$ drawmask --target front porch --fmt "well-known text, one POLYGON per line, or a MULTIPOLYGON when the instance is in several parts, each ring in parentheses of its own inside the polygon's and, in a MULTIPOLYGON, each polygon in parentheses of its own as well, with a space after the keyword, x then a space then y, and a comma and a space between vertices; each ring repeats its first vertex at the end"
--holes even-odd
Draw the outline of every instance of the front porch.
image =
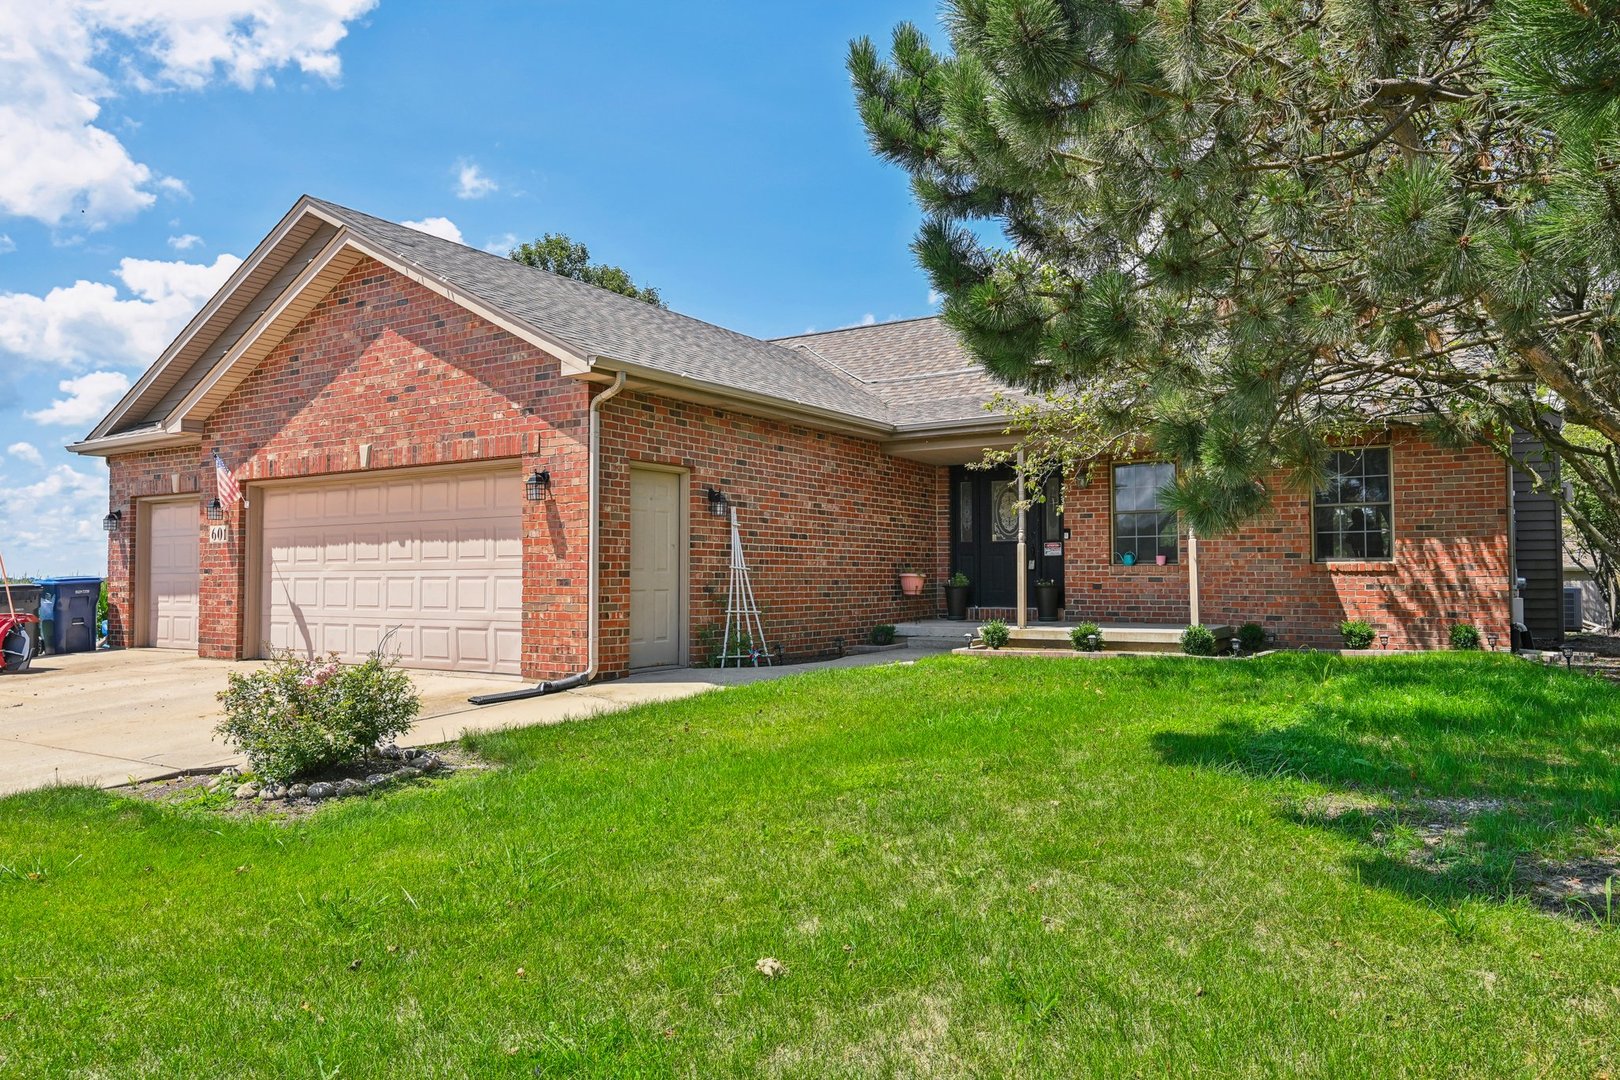
MULTIPOLYGON (((1105 651, 1126 652, 1179 652, 1183 625, 1162 625, 1110 623, 1099 625, 1105 651)), ((912 644, 936 647, 962 647, 977 637, 977 628, 983 620, 958 621, 943 619, 932 619, 896 624, 896 639, 912 644)), ((1075 623, 1037 623, 1031 618, 1027 626, 1019 629, 1009 621, 1010 633, 1007 649, 1072 650, 1069 634, 1075 623)), ((1236 631, 1231 625, 1210 625, 1221 652, 1226 652, 1236 631)))

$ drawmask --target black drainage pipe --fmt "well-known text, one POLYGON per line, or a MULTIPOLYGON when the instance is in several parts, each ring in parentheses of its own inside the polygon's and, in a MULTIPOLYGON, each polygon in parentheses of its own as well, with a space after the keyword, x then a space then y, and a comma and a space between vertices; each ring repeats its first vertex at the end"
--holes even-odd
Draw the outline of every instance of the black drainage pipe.
POLYGON ((558 680, 540 683, 536 686, 512 691, 472 696, 467 699, 472 705, 485 705, 527 699, 567 690, 584 685, 589 681, 589 676, 583 672, 558 680))

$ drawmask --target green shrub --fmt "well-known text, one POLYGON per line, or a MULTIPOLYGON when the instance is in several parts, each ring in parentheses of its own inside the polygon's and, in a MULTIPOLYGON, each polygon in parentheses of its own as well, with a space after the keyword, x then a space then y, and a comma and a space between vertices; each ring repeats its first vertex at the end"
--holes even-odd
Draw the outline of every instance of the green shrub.
POLYGON ((1254 653, 1263 649, 1266 642, 1266 632, 1260 624, 1253 622, 1247 622, 1238 627, 1237 636, 1240 644, 1245 652, 1254 653))
POLYGON ((1477 628, 1471 625, 1458 623, 1450 627, 1450 641, 1452 649, 1461 650, 1478 650, 1481 646, 1481 635, 1477 628))
POLYGON ((947 582, 948 585, 956 587, 965 587, 970 584, 970 580, 964 572, 956 571, 950 577, 947 582))
POLYGON ((376 651, 359 665, 343 665, 334 658, 304 659, 287 654, 273 659, 266 667, 250 674, 229 673, 227 689, 218 695, 226 715, 214 731, 244 754, 257 774, 280 784, 322 768, 353 762, 373 748, 406 732, 420 710, 420 700, 407 674, 391 659, 384 660, 376 651))
POLYGON ((1361 620, 1345 620, 1340 623, 1339 628, 1345 647, 1349 649, 1366 649, 1370 647, 1376 636, 1375 628, 1368 622, 1361 620))
POLYGON ((979 627, 979 635, 984 644, 993 649, 999 649, 1005 646, 1010 639, 1010 631, 1006 623, 1001 620, 990 620, 979 627))
POLYGON ((101 583, 98 597, 96 613, 96 619, 98 623, 106 621, 108 617, 108 585, 105 580, 101 583))
POLYGON ((1184 654, 1199 656, 1212 656, 1216 653, 1217 643, 1215 635, 1208 627, 1201 625, 1190 625, 1181 634, 1181 647, 1184 654))
POLYGON ((1102 651, 1105 645, 1101 629, 1095 622, 1082 622, 1070 629, 1069 636, 1073 648, 1079 651, 1102 651), (1089 640, 1093 635, 1096 639, 1094 644, 1089 640))
POLYGON ((893 644, 896 639, 896 626, 889 624, 878 624, 871 629, 870 636, 870 644, 881 646, 893 644))

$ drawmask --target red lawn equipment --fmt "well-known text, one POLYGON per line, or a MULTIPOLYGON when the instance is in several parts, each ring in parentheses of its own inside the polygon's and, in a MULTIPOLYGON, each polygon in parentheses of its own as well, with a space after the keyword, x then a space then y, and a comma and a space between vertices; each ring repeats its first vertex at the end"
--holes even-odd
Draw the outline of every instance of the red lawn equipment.
POLYGON ((13 603, 11 589, 2 558, 0 558, 0 584, 3 588, 5 599, 5 610, 0 612, 0 673, 10 673, 26 671, 30 664, 33 652, 34 634, 29 626, 39 621, 36 614, 17 611, 13 603))

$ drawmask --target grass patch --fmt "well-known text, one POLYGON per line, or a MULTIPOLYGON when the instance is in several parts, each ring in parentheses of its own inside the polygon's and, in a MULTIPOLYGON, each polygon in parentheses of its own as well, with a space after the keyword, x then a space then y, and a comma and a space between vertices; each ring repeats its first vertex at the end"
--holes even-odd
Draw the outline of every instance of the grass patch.
POLYGON ((824 1076, 885 1074, 1590 1075, 1620 1066, 1620 934, 1600 918, 1550 916, 1517 887, 1516 866, 1612 854, 1620 811, 1620 687, 1494 655, 1370 658, 1282 655, 1245 663, 938 658, 909 666, 828 671, 564 725, 474 738, 476 750, 508 767, 330 807, 295 823, 227 820, 76 788, 0 800, 0 1073, 11 1075, 755 1075, 824 1076), (787 968, 771 980, 754 970, 769 955, 787 968))

